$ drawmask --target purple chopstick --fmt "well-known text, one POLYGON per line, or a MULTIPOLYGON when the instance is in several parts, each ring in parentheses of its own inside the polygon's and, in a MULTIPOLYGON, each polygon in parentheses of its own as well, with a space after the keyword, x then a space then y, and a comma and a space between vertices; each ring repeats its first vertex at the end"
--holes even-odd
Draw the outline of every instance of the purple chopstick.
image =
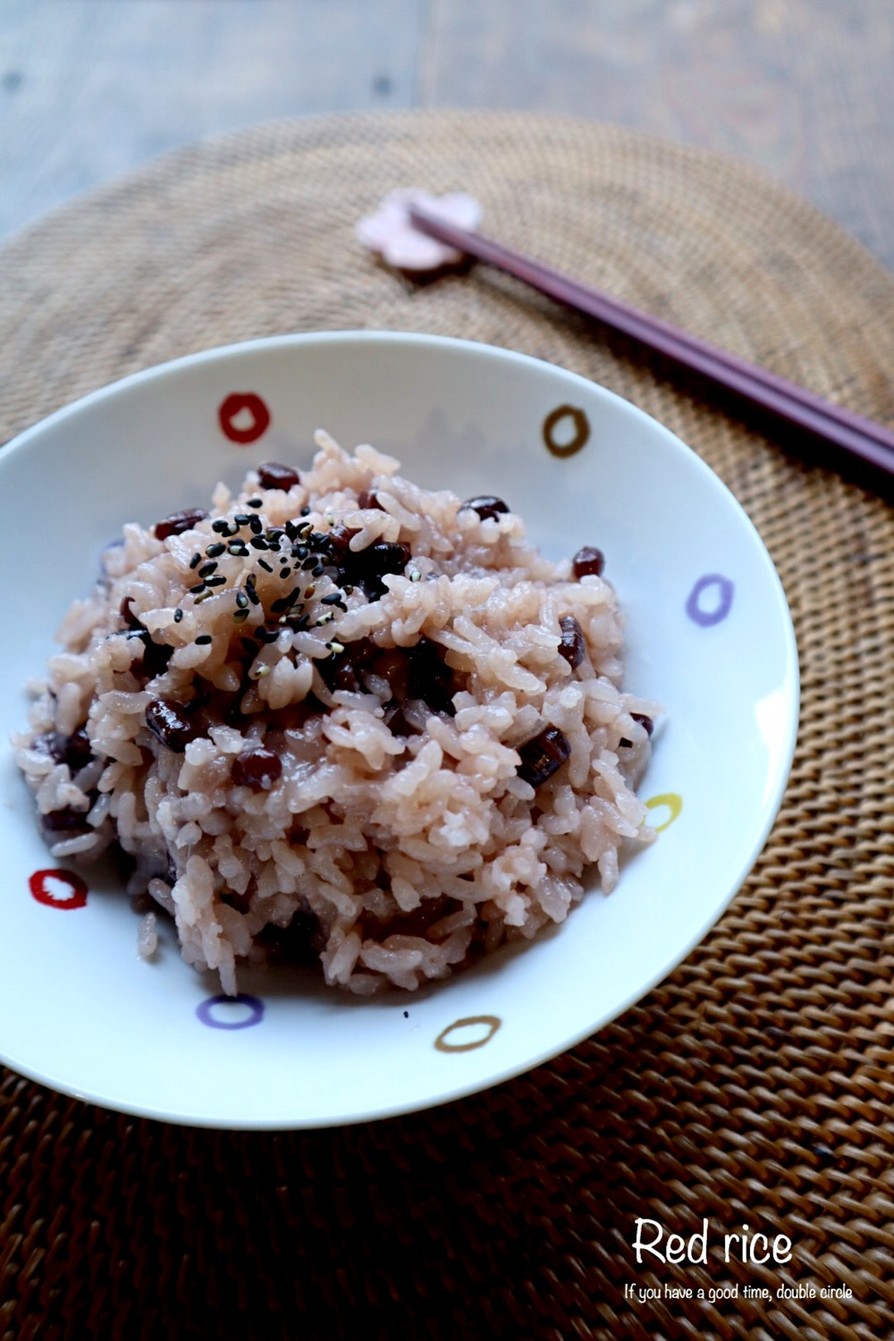
POLYGON ((409 213, 412 224, 421 231, 503 271, 561 303, 590 315, 616 330, 631 337, 786 422, 811 433, 873 467, 894 475, 894 430, 827 401, 773 373, 748 362, 585 285, 476 232, 465 230, 411 205, 409 213))

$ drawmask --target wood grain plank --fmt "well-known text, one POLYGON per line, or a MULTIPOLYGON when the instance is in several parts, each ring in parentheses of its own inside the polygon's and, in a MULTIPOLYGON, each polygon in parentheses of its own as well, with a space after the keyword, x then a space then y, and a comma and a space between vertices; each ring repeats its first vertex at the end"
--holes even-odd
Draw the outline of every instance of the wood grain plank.
POLYGON ((645 0, 552 0, 548 6, 532 0, 432 0, 420 65, 419 102, 429 106, 489 106, 559 112, 628 125, 650 133, 731 153, 761 168, 823 209, 890 265, 894 265, 894 77, 894 9, 887 0, 645 0))
POLYGON ((330 112, 409 106, 413 97, 417 44, 418 0, 336 0, 262 0, 127 0, 126 4, 97 0, 1 0, 0 31, 0 235, 9 232, 50 207, 156 155, 194 141, 272 119, 330 112))
POLYGON ((894 267, 894 5, 885 0, 616 0, 260 0, 1 0, 0 34, 0 237, 68 198, 171 148, 273 118, 387 107, 488 107, 557 112, 624 124, 656 135, 726 151, 754 164, 812 201, 894 267))

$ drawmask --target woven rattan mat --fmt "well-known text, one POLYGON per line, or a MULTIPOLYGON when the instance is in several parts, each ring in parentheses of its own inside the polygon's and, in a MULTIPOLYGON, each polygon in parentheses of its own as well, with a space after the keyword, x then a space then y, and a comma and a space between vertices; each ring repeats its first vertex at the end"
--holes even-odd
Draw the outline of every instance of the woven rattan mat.
POLYGON ((894 543, 889 506, 865 486, 809 462, 800 446, 742 425, 713 398, 623 342, 484 270, 416 288, 395 279, 354 248, 352 223, 394 185, 471 190, 482 200, 491 233, 871 416, 894 421, 894 278, 815 211, 736 162, 600 125, 506 114, 433 113, 317 119, 274 125, 181 152, 58 212, 0 249, 0 441, 78 395, 124 374, 203 347, 289 330, 372 327, 438 332, 510 346, 593 377, 651 412, 687 440, 727 482, 755 521, 780 571, 796 622, 804 682, 801 738, 782 814, 755 871, 719 926, 681 968, 632 1010, 567 1055, 487 1094, 384 1123, 312 1133, 246 1134, 180 1129, 98 1110, 6 1074, 0 1093, 2 1172, 0 1311, 6 1338, 135 1337, 859 1337, 894 1336, 894 1207, 890 910, 894 880, 894 821, 891 804, 894 543), (708 1219, 712 1242, 742 1225, 793 1240, 791 1264, 634 1265, 634 1218, 647 1216, 688 1237, 708 1219), (736 1298, 668 1297, 727 1285, 736 1298), (777 1298, 784 1283, 814 1288, 812 1297, 777 1298), (823 1286, 846 1287, 850 1298, 823 1298, 823 1286), (659 1296, 627 1298, 631 1284, 659 1296))

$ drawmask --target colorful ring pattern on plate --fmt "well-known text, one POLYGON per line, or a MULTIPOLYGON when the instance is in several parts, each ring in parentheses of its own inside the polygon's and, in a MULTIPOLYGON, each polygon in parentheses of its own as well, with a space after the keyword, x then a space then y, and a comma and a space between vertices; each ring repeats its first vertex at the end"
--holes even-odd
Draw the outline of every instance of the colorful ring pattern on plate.
POLYGON ((440 1032, 433 1046, 439 1051, 447 1053, 465 1052, 485 1046, 494 1036, 503 1022, 496 1015, 482 1015, 457 1019, 440 1032), (459 1040, 450 1040, 453 1033, 459 1033, 459 1040), (473 1031, 483 1026, 485 1033, 477 1033, 473 1031), (471 1037, 462 1036, 471 1032, 471 1037))
POLYGON ((223 434, 231 441, 239 445, 248 445, 258 440, 267 430, 271 421, 270 411, 261 397, 254 392, 235 392, 228 395, 218 408, 218 421, 223 434))
POLYGON ((660 832, 665 829, 677 819, 683 810, 683 798, 677 793, 669 792, 653 796, 644 802, 647 809, 651 810, 664 807, 669 811, 668 817, 659 824, 653 826, 655 833, 660 832))
POLYGON ((575 454, 583 448, 589 439, 591 431, 589 421, 584 411, 571 405, 563 404, 552 411, 545 419, 542 426, 542 437, 547 450, 556 457, 564 458, 575 454), (557 440, 556 431, 564 421, 570 421, 573 431, 572 436, 564 440, 557 440))
POLYGON ((708 627, 718 624, 727 618, 731 610, 735 588, 732 580, 720 574, 706 574, 699 578, 693 587, 686 601, 686 613, 691 620, 701 627, 708 627), (713 589, 717 589, 714 601, 706 606, 702 597, 713 589))
POLYGON ((211 1028, 230 1031, 245 1029, 260 1024, 263 1019, 265 1010, 264 1002, 256 996, 241 993, 233 998, 220 993, 205 999, 196 1009, 196 1015, 201 1022, 211 1028), (241 1012, 234 1018, 227 1019, 224 1015, 234 1007, 244 1007, 248 1014, 241 1012))
POLYGON ((29 878, 29 888, 32 896, 39 904, 56 909, 69 910, 86 907, 88 895, 88 888, 82 878, 73 872, 63 869, 42 869, 34 872, 29 878))

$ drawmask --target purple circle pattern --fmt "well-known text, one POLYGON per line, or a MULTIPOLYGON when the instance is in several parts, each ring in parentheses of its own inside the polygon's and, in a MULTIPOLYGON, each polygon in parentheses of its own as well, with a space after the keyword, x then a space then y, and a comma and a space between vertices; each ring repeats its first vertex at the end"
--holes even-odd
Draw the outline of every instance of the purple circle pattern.
POLYGON ((710 627, 723 621, 730 613, 735 589, 733 581, 720 574, 707 574, 697 580, 686 602, 686 612, 689 618, 702 627, 710 627), (717 589, 716 603, 712 608, 704 609, 701 602, 702 595, 713 587, 717 589))
POLYGON ((264 1003, 260 998, 241 993, 234 997, 230 997, 224 994, 218 994, 204 1000, 196 1009, 196 1014, 199 1020, 208 1027, 225 1030, 237 1030, 247 1028, 261 1023, 264 1015, 264 1003), (234 1004, 247 1007, 250 1012, 247 1017, 231 1021, 223 1020, 214 1016, 214 1007, 234 1004))

